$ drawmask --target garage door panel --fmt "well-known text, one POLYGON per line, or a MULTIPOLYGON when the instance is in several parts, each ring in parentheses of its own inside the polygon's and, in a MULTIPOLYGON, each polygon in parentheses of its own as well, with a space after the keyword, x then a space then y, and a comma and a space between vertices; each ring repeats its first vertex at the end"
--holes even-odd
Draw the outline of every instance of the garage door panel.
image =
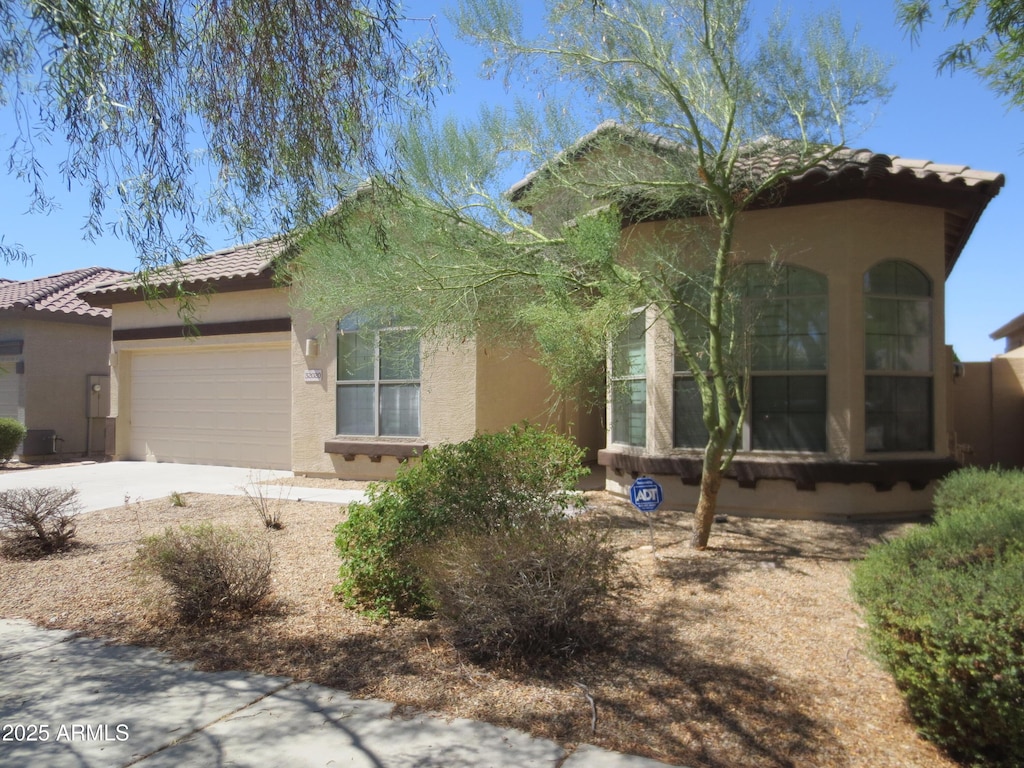
POLYGON ((181 352, 137 353, 132 361, 131 458, 190 463, 202 463, 282 469, 290 469, 290 360, 288 346, 277 347, 192 350, 181 352))

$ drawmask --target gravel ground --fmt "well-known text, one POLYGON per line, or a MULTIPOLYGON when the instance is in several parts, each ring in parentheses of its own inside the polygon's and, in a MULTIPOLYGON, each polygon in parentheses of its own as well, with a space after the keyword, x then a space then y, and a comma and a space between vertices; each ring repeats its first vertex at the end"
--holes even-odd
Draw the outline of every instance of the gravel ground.
POLYGON ((163 649, 206 670, 236 668, 299 678, 394 702, 399 713, 425 709, 519 728, 569 744, 584 742, 692 767, 734 768, 748 766, 949 768, 954 765, 916 735, 892 681, 867 655, 863 625, 848 592, 851 566, 871 543, 899 534, 901 526, 734 519, 716 524, 708 551, 689 550, 689 516, 665 512, 648 519, 608 493, 589 492, 590 514, 612 526, 612 542, 622 556, 632 589, 617 607, 618 619, 610 648, 561 667, 538 670, 485 667, 471 663, 445 642, 443 628, 431 621, 373 622, 342 608, 333 595, 338 563, 331 532, 345 512, 333 505, 280 501, 284 529, 266 533, 246 498, 187 495, 185 508, 160 499, 82 515, 78 528, 79 546, 67 553, 32 562, 0 560, 0 615, 163 649), (177 626, 161 588, 131 566, 139 539, 169 526, 206 520, 224 523, 270 537, 274 555, 274 604, 266 613, 248 621, 221 621, 201 628, 177 626))

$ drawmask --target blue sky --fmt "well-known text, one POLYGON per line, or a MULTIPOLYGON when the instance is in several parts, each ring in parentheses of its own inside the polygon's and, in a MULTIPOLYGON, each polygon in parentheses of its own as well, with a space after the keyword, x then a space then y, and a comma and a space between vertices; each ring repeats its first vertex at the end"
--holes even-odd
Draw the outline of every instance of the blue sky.
MULTIPOLYGON (((892 0, 849 0, 839 4, 845 21, 860 24, 862 40, 894 60, 891 76, 896 92, 855 144, 878 152, 1005 173, 1007 186, 990 204, 947 283, 946 336, 962 360, 986 360, 1002 351, 1002 343, 991 340, 988 334, 1024 311, 1024 268, 1021 223, 1024 207, 1024 112, 1009 109, 979 81, 970 74, 936 75, 934 63, 943 46, 962 33, 958 29, 945 34, 938 23, 927 29, 915 47, 896 26, 892 0)), ((26 279, 93 265, 132 270, 137 260, 129 244, 107 235, 93 243, 80 239, 87 205, 87 191, 60 189, 55 164, 49 175, 49 193, 55 194, 61 210, 44 216, 27 214, 29 188, 15 179, 0 175, 4 204, 0 210, 0 233, 7 244, 18 243, 34 256, 31 265, 0 265, 0 277, 26 279)), ((458 81, 454 92, 439 103, 442 110, 474 114, 481 103, 501 96, 499 84, 477 80, 478 53, 465 45, 446 40, 458 81)), ((797 0, 782 5, 793 8, 794 18, 805 9, 825 10, 835 3, 797 0)), ((444 3, 410 2, 411 12, 419 17, 441 12, 444 3)), ((211 228, 207 234, 213 248, 233 245, 229 237, 211 228)), ((0 111, 0 146, 10 143, 9 116, 0 111)), ((521 4, 525 15, 540 3, 527 0, 521 4)), ((754 3, 774 8, 775 2, 754 3)))

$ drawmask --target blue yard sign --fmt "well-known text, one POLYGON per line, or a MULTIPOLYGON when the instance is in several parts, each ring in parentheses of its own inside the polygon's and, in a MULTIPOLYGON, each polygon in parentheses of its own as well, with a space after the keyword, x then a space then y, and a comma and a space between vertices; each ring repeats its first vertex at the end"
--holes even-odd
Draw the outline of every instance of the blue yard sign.
POLYGON ((663 495, 662 488, 658 482, 651 478, 645 477, 640 477, 630 486, 630 501, 640 511, 646 513, 654 512, 663 502, 663 495))

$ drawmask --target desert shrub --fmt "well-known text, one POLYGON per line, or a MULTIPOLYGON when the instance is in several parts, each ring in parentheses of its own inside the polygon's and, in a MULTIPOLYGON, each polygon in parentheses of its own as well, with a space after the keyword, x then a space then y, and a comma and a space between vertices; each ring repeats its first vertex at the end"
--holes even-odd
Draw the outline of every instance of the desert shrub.
POLYGON ((946 479, 935 496, 941 509, 934 523, 872 549, 854 573, 854 596, 864 606, 875 650, 896 681, 922 734, 962 761, 982 765, 1018 766, 1024 764, 1024 579, 1024 497, 1012 490, 1022 483, 1019 473, 969 471, 946 479))
POLYGON ((486 534, 453 534, 421 554, 421 563, 431 603, 450 630, 453 644, 477 660, 504 660, 512 658, 567 657, 600 643, 611 619, 610 602, 614 594, 618 561, 602 530, 582 520, 546 517, 528 525, 508 527, 486 534))
POLYGON ((45 488, 15 489, 0 493, 0 549, 6 556, 30 558, 40 557, 69 548, 76 534, 76 516, 80 510, 77 489, 45 488))
POLYGON ((227 527, 205 524, 168 528, 161 534, 143 539, 137 554, 137 563, 143 570, 159 576, 170 588, 177 613, 184 622, 194 622, 207 619, 219 613, 231 612, 244 616, 255 614, 269 595, 271 587, 271 552, 269 543, 265 538, 246 535, 227 527))
POLYGON ((27 433, 26 427, 20 422, 14 419, 8 418, 0 418, 0 463, 7 463, 13 456, 27 433))
POLYGON ((526 521, 559 515, 578 497, 572 489, 586 470, 581 465, 581 452, 567 437, 524 424, 495 434, 482 434, 459 444, 442 444, 428 451, 418 463, 400 468, 394 481, 369 486, 367 503, 350 504, 347 519, 335 529, 337 547, 342 560, 338 590, 348 605, 384 615, 394 612, 419 614, 428 610, 430 599, 414 554, 425 546, 441 540, 453 529, 468 535, 483 535, 526 521))
POLYGON ((279 494, 275 496, 271 495, 266 485, 259 478, 253 479, 251 476, 249 484, 243 487, 244 496, 252 510, 256 513, 264 527, 270 530, 281 530, 284 526, 282 515, 283 497, 279 494))

